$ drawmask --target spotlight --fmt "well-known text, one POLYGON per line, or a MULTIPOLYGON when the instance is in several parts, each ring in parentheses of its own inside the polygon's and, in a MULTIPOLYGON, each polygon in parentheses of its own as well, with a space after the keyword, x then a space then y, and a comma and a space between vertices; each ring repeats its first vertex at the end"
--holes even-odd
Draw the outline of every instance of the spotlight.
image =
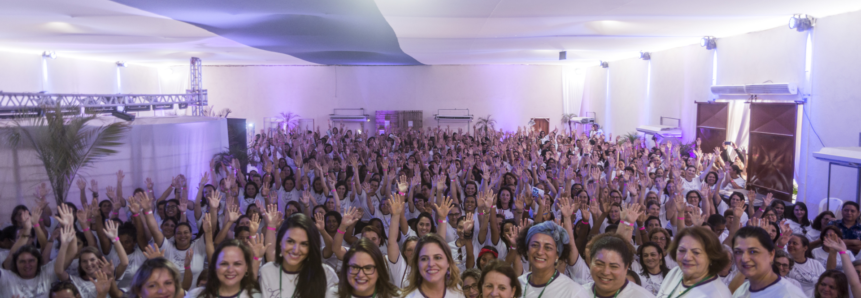
POLYGON ((608 68, 608 63, 604 61, 600 61, 600 64, 599 65, 603 68, 608 68))
POLYGON ((710 36, 706 36, 701 39, 701 47, 705 47, 707 50, 711 50, 716 48, 716 41, 715 37, 710 36))
POLYGON ((645 60, 650 60, 650 53, 641 51, 640 54, 640 59, 645 60))
POLYGON ((55 59, 56 57, 56 56, 55 52, 51 51, 44 51, 42 55, 43 57, 48 58, 55 59))
POLYGON ((134 121, 135 117, 135 115, 129 114, 127 113, 114 110, 112 111, 111 112, 112 116, 119 118, 123 120, 131 122, 134 121))
POLYGON ((250 128, 253 128, 254 126, 254 124, 253 123, 249 123, 247 126, 250 128))
POLYGON ((127 67, 127 66, 126 62, 122 61, 117 61, 116 64, 118 67, 127 67))
POLYGON ((790 29, 794 29, 800 32, 810 29, 815 25, 815 19, 805 14, 796 14, 791 17, 788 24, 790 29))
POLYGON ((567 52, 565 51, 560 51, 559 54, 559 60, 566 60, 567 58, 567 52))

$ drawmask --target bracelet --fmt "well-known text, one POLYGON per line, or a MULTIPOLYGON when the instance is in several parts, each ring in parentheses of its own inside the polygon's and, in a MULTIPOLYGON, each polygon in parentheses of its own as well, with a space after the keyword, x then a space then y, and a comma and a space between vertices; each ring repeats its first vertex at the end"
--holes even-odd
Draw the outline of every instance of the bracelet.
POLYGON ((846 254, 846 251, 840 251, 837 253, 841 255, 846 254))
POLYGON ((32 226, 34 227, 40 227, 40 225, 41 224, 37 223, 32 226))
POLYGON ((120 238, 119 237, 115 237, 112 241, 112 243, 114 243, 120 240, 120 238))
POLYGON ((679 217, 676 219, 680 220, 684 220, 686 218, 682 217, 679 217))
POLYGON ((154 214, 153 213, 153 211, 151 210, 148 211, 144 213, 148 215, 154 214))
POLYGON ((139 213, 134 213, 133 212, 132 217, 137 217, 141 214, 139 213))
POLYGON ((344 235, 345 235, 345 232, 339 229, 337 229, 337 233, 344 235))
POLYGON ((259 258, 255 256, 254 258, 253 256, 253 260, 256 261, 260 261, 260 258, 259 258))
POLYGON ((625 221, 621 221, 622 224, 626 225, 631 226, 633 227, 634 225, 635 224, 631 223, 625 221))
POLYGON ((87 222, 91 223, 95 221, 94 220, 93 218, 89 218, 88 217, 87 222))
POLYGON ((641 227, 640 226, 639 230, 643 231, 647 229, 645 227, 641 227))
POLYGON ((267 226, 266 229, 268 230, 275 231, 277 230, 273 227, 271 227, 267 226))
POLYGON ((403 196, 407 193, 402 192, 398 192, 399 195, 403 196))
POLYGON ((446 223, 446 220, 439 220, 439 223, 444 224, 442 223, 446 223))
POLYGON ((758 208, 760 209, 758 211, 760 212, 764 212, 762 208, 758 208))
POLYGON ((83 232, 87 232, 90 231, 90 228, 85 228, 84 227, 83 232))
POLYGON ((587 221, 581 220, 581 223, 587 225, 589 225, 589 222, 587 221))
POLYGON ((111 215, 117 215, 118 217, 119 213, 117 212, 111 212, 111 215))
POLYGON ((189 266, 185 266, 185 268, 184 266, 185 270, 189 270, 192 268, 189 266))

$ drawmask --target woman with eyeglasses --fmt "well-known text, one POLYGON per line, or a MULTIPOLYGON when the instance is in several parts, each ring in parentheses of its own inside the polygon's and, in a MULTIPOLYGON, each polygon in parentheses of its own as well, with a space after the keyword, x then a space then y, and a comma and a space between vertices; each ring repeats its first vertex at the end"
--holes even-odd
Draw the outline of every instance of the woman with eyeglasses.
POLYGON ((476 268, 472 268, 467 270, 462 273, 461 277, 463 284, 462 288, 465 298, 478 298, 480 294, 479 281, 481 277, 481 271, 476 268))
POLYGON ((794 260, 791 257, 786 251, 780 249, 776 249, 775 252, 774 260, 772 264, 772 270, 779 275, 784 279, 796 286, 800 289, 802 288, 801 284, 796 280, 792 278, 788 277, 789 272, 791 271, 795 264, 794 260))
POLYGON ((339 274, 339 284, 330 287, 327 296, 343 298, 360 297, 390 298, 399 296, 399 291, 389 278, 389 274, 385 259, 377 245, 367 238, 362 238, 355 243, 346 253, 339 274))

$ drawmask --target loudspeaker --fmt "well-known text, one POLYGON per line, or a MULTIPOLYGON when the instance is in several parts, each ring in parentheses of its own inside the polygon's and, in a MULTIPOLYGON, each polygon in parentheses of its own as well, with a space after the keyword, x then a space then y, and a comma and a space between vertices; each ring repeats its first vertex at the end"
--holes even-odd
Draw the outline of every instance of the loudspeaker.
POLYGON ((228 152, 233 157, 239 159, 242 173, 245 173, 248 161, 247 150, 247 132, 246 119, 231 118, 227 118, 228 134, 228 152))

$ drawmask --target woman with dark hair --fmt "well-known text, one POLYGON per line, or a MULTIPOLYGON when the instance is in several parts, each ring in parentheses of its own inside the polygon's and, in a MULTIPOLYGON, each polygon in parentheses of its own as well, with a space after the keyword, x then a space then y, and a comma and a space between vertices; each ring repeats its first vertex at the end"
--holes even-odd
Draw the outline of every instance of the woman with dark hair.
POLYGON ((184 288, 190 288, 191 284, 196 284, 197 275, 204 270, 204 262, 206 259, 206 251, 207 241, 212 241, 211 237, 206 237, 194 239, 190 225, 185 222, 178 223, 175 228, 173 240, 167 239, 158 226, 152 210, 152 203, 148 193, 132 198, 139 202, 145 217, 144 219, 151 234, 153 243, 157 245, 159 249, 163 249, 165 258, 174 263, 178 267, 183 265, 183 269, 179 272, 184 275, 185 271, 191 269, 192 278, 191 283, 184 285, 184 288), (184 265, 189 254, 193 255, 191 264, 188 269, 184 265))
POLYGON ((786 205, 784 201, 780 200, 774 200, 769 207, 773 209, 778 219, 774 222, 779 222, 783 220, 786 216, 786 205))
POLYGON ((15 206, 11 214, 11 219, 10 221, 12 225, 13 226, 19 229, 23 227, 23 224, 22 217, 25 212, 29 215, 31 215, 29 209, 24 205, 19 205, 15 206))
POLYGON ((420 238, 429 233, 437 233, 436 225, 435 225, 433 217, 430 213, 424 212, 419 214, 416 220, 415 227, 415 232, 417 237, 420 238))
POLYGON ((593 281, 582 286, 588 291, 591 291, 595 297, 611 297, 624 298, 655 297, 650 291, 636 284, 630 283, 627 278, 627 274, 630 267, 633 262, 633 247, 629 242, 616 234, 604 236, 594 241, 589 248, 590 260, 590 271, 593 281))
MULTIPOLYGON (((585 296, 587 292, 584 288, 565 275, 556 270, 556 266, 562 256, 568 256, 571 250, 570 244, 573 242, 565 228, 557 225, 553 222, 543 222, 527 228, 523 228, 517 238, 517 253, 527 258, 532 271, 521 275, 518 279, 524 289, 524 297, 528 298, 545 297, 554 297, 585 296)), ((569 266, 574 265, 569 262, 569 266)))
POLYGON ((729 256, 724 252, 723 247, 715 234, 708 228, 697 226, 682 229, 675 238, 669 248, 669 252, 679 265, 668 273, 662 283, 660 290, 656 296, 661 297, 669 296, 673 297, 682 296, 686 298, 709 297, 731 297, 732 295, 726 285, 719 280, 717 274, 730 263, 729 256))
POLYGON ((286 176, 281 183, 281 188, 277 191, 278 197, 278 204, 280 210, 287 207, 288 202, 298 202, 302 194, 301 193, 296 186, 295 176, 286 176))
POLYGON ((407 298, 430 297, 436 298, 445 297, 464 297, 460 287, 461 282, 459 270, 455 264, 448 246, 444 238, 432 233, 420 237, 416 245, 415 252, 409 262, 410 272, 407 280, 409 284, 403 289, 403 297, 407 298))
MULTIPOLYGON (((3 264, 3 269, 0 269, 0 297, 10 297, 17 295, 24 297, 46 297, 51 285, 57 279, 53 271, 55 260, 49 262, 43 259, 42 251, 30 244, 33 227, 38 223, 38 217, 30 217, 30 212, 21 212, 21 219, 22 228, 18 231, 17 238, 3 264)), ((71 227, 74 222, 74 217, 67 206, 61 204, 58 220, 61 225, 71 227)), ((71 251, 66 256, 64 266, 69 266, 77 251, 71 251)), ((47 241, 41 244, 43 248, 47 245, 47 241)), ((41 229, 35 228, 39 234, 41 229)), ((39 237, 43 239, 44 235, 39 237)))
POLYGON ((828 270, 819 276, 816 286, 816 291, 813 297, 816 298, 848 298, 848 282, 845 274, 837 270, 828 270))
POLYGON ((494 260, 487 264, 482 271, 478 284, 482 297, 505 298, 510 298, 521 297, 522 293, 522 289, 514 270, 510 265, 498 260, 494 260))
POLYGON ((664 257, 663 250, 656 242, 646 242, 637 249, 637 254, 639 261, 633 262, 631 268, 640 278, 641 282, 641 286, 650 292, 654 295, 658 293, 662 282, 664 278, 670 270, 667 266, 664 257))
POLYGON ((794 234, 799 234, 806 235, 811 228, 811 223, 808 217, 808 210, 806 204, 802 202, 797 202, 792 208, 792 212, 787 214, 786 218, 794 234))
POLYGON ((330 267, 322 264, 322 252, 321 235, 314 222, 304 214, 295 214, 285 220, 276 234, 277 214, 266 213, 267 221, 266 241, 267 245, 275 243, 275 250, 267 251, 267 258, 274 261, 265 264, 260 270, 260 285, 265 298, 277 297, 282 298, 314 298, 326 296, 327 288, 337 284, 339 280, 336 272, 330 267))
POLYGON ((284 209, 284 217, 288 219, 291 215, 299 213, 303 213, 303 210, 301 204, 295 201, 291 201, 286 203, 286 205, 284 209))
POLYGON ((498 193, 498 197, 496 206, 498 211, 502 211, 503 216, 504 214, 504 219, 513 219, 514 217, 513 209, 514 203, 515 198, 514 193, 510 188, 506 187, 501 187, 498 193))
POLYGON ((808 251, 809 245, 809 241, 804 235, 794 234, 790 239, 786 247, 789 254, 795 262, 795 265, 787 276, 794 279, 800 283, 804 292, 807 297, 813 297, 818 277, 826 270, 822 263, 812 259, 812 255, 808 251))
POLYGON ((480 294, 479 280, 480 280, 482 275, 480 270, 476 268, 472 268, 465 271, 461 274, 461 277, 463 285, 462 288, 465 298, 478 298, 480 294))
POLYGON ((736 284, 741 281, 741 277, 737 277, 729 287, 734 290, 733 297, 781 297, 802 298, 806 297, 800 289, 787 280, 782 278, 774 272, 771 266, 775 255, 775 246, 767 232, 763 228, 752 226, 740 228, 732 238, 733 257, 736 267, 745 280, 740 285, 736 284))
POLYGON ((243 188, 244 192, 240 192, 240 197, 238 198, 239 206, 239 210, 247 210, 248 206, 255 203, 258 199, 263 199, 263 198, 260 192, 260 189, 257 183, 253 181, 248 181, 243 188))
POLYGON ((656 243, 661 248, 664 255, 664 260, 668 268, 672 269, 678 266, 675 260, 670 256, 669 252, 669 248, 670 244, 673 240, 669 233, 666 229, 661 228, 657 229, 654 229, 650 231, 647 238, 648 241, 656 243))
MULTIPOLYGON (((213 260, 209 262, 206 275, 215 277, 207 281, 205 286, 193 289, 186 294, 185 298, 218 298, 223 297, 256 298, 262 297, 254 270, 259 267, 258 255, 262 256, 264 252, 263 242, 258 240, 257 251, 253 252, 251 248, 238 240, 232 239, 221 243, 213 252, 213 260)), ((256 242, 252 240, 252 245, 256 242)))
POLYGON ((811 228, 808 233, 803 235, 810 241, 815 241, 818 245, 820 235, 823 228, 829 225, 830 222, 836 220, 835 214, 830 211, 825 211, 818 214, 811 224, 811 228))
POLYGON ((343 298, 356 297, 368 297, 391 298, 399 296, 399 290, 391 281, 387 265, 383 255, 379 249, 377 244, 366 238, 362 238, 355 243, 346 253, 339 274, 339 285, 331 286, 328 290, 327 296, 343 298))
MULTIPOLYGON (((842 258, 836 254, 839 252, 832 250, 826 246, 823 246, 812 249, 811 253, 814 259, 822 263, 826 270, 836 269, 838 270, 842 270, 842 258)), ((823 228, 819 238, 820 243, 824 243, 824 240, 828 237, 837 237, 842 240, 843 236, 843 232, 836 226, 828 226, 823 228)), ((850 261, 855 261, 855 257, 852 253, 848 254, 850 261)))
POLYGON ((53 284, 49 292, 48 298, 82 298, 80 292, 74 284, 70 281, 61 281, 53 284))
POLYGON ((160 298, 164 297, 171 298, 185 297, 185 292, 181 287, 179 271, 173 263, 162 257, 155 257, 144 262, 133 278, 130 292, 132 298, 160 298))
MULTIPOLYGON (((78 276, 68 274, 64 265, 66 256, 71 245, 71 242, 75 240, 74 231, 71 226, 63 227, 60 239, 61 245, 54 267, 54 272, 60 281, 71 281, 77 287, 84 297, 96 297, 98 292, 94 281, 99 272, 107 271, 111 277, 121 275, 125 272, 128 263, 128 259, 122 245, 117 236, 117 226, 115 222, 109 221, 104 232, 110 238, 119 257, 119 264, 114 268, 114 264, 108 262, 102 254, 95 247, 89 246, 84 248, 79 254, 78 276)), ((111 283, 111 296, 118 297, 123 295, 112 279, 111 283)))
POLYGON ((387 256, 391 279, 395 285, 400 288, 406 288, 408 282, 407 277, 410 276, 410 267, 408 263, 413 257, 418 240, 416 236, 405 237, 402 233, 402 227, 406 227, 406 222, 404 204, 404 198, 398 194, 393 194, 393 199, 391 201, 392 220, 389 226, 387 244, 387 256), (398 247, 398 237, 403 237, 402 246, 398 247))

